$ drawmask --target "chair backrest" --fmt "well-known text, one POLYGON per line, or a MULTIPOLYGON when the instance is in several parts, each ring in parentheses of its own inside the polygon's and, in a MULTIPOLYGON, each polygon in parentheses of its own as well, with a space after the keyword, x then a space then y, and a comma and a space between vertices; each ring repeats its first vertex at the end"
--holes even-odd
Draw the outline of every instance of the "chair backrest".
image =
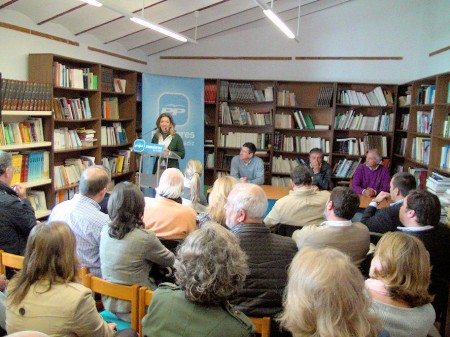
POLYGON ((92 290, 93 292, 112 297, 117 299, 129 301, 131 302, 131 328, 136 331, 138 331, 138 315, 139 293, 139 285, 131 285, 131 286, 112 283, 102 279, 94 276, 92 274, 88 274, 83 277, 83 285, 92 290))
POLYGON ((78 273, 77 275, 80 282, 82 282, 85 276, 88 275, 89 271, 89 268, 85 266, 83 266, 78 269, 78 273))
POLYGON ((249 317, 256 329, 256 332, 262 336, 260 337, 270 337, 270 332, 271 318, 269 317, 256 318, 254 317, 249 317))
POLYGON ((23 263, 24 257, 22 256, 9 253, 0 250, 0 273, 2 274, 6 274, 6 267, 8 267, 19 270, 23 268, 23 263))
POLYGON ((143 336, 143 333, 142 320, 146 314, 147 308, 150 306, 153 294, 153 291, 149 290, 145 287, 141 287, 139 290, 139 315, 138 313, 139 319, 139 330, 138 332, 141 337, 143 336))

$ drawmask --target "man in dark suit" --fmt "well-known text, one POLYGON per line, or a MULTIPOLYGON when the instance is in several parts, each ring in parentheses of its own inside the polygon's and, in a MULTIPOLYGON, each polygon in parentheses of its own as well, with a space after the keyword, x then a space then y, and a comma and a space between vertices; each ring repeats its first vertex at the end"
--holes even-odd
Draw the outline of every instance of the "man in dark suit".
POLYGON ((416 181, 413 175, 405 172, 397 173, 392 177, 390 183, 390 193, 382 191, 373 199, 365 210, 362 217, 361 222, 367 226, 370 232, 384 233, 396 230, 398 226, 402 226, 399 217, 399 211, 405 197, 410 191, 416 189, 416 181), (384 200, 389 198, 393 201, 388 208, 386 207, 377 212, 377 206, 384 200))

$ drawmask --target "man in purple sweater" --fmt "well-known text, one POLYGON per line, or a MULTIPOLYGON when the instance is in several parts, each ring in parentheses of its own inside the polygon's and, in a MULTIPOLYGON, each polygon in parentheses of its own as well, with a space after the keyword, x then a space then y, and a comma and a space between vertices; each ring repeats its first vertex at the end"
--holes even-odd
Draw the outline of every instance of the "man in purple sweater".
POLYGON ((372 149, 367 152, 365 163, 359 165, 354 174, 352 180, 352 189, 358 194, 370 197, 374 197, 381 191, 389 192, 390 186, 390 180, 391 178, 389 170, 380 163, 382 158, 377 149, 372 149))

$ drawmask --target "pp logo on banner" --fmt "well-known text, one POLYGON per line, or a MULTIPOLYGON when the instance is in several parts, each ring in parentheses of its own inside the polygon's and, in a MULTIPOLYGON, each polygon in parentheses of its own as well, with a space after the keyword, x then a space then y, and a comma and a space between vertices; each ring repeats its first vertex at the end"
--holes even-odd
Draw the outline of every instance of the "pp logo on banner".
POLYGON ((185 125, 189 119, 189 98, 185 94, 179 93, 163 93, 159 98, 159 109, 159 114, 166 113, 171 114, 173 118, 176 125, 179 126, 185 125))

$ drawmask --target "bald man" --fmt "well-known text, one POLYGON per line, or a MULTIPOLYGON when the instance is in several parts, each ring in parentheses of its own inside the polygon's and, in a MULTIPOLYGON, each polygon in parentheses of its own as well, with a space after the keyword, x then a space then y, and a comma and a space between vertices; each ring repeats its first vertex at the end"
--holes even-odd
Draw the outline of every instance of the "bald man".
POLYGON ((107 224, 110 220, 108 215, 101 212, 99 203, 103 200, 111 179, 109 171, 104 166, 96 165, 88 168, 82 173, 79 185, 79 193, 74 195, 73 199, 60 203, 54 207, 48 221, 62 221, 67 223, 74 233, 77 239, 77 253, 81 266, 85 266, 89 268, 89 272, 96 276, 101 277, 101 270, 99 252, 100 238, 102 227, 107 224))

